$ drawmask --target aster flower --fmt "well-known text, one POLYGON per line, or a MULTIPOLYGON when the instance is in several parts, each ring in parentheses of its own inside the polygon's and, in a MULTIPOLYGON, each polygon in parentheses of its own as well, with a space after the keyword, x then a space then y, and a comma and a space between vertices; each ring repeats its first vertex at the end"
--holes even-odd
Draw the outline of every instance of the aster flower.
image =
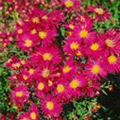
POLYGON ((108 56, 105 58, 105 61, 106 67, 105 67, 107 71, 111 73, 118 72, 120 71, 120 65, 119 67, 120 61, 120 57, 113 54, 108 56))
POLYGON ((103 52, 103 54, 108 54, 106 55, 114 53, 116 54, 120 52, 120 46, 119 48, 120 43, 119 38, 120 40, 120 35, 114 28, 113 30, 109 30, 105 33, 101 35, 100 35, 99 39, 101 39, 102 48, 103 52))
POLYGON ((38 108, 37 105, 33 104, 34 105, 31 105, 29 113, 29 116, 31 120, 39 120, 38 108))
POLYGON ((95 62, 90 60, 86 66, 85 67, 86 71, 85 69, 86 73, 86 75, 92 79, 92 78, 96 78, 100 79, 102 77, 103 79, 106 75, 107 74, 104 67, 104 63, 103 62, 99 62, 99 60, 95 61, 95 62))
POLYGON ((57 64, 61 62, 61 57, 62 59, 61 53, 57 46, 56 47, 53 43, 52 47, 50 46, 41 46, 38 48, 36 48, 36 49, 31 56, 31 59, 33 59, 37 61, 39 61, 39 60, 51 62, 52 60, 53 64, 57 64))
POLYGON ((95 39, 96 35, 96 32, 94 31, 92 31, 93 23, 90 19, 85 19, 85 21, 81 24, 83 25, 76 25, 73 32, 73 38, 74 36, 77 40, 82 41, 87 44, 88 44, 92 41, 91 40, 95 39))
POLYGON ((77 73, 78 69, 77 63, 76 65, 73 60, 69 58, 68 60, 64 61, 64 64, 61 68, 63 77, 69 78, 71 75, 77 73))
POLYGON ((29 116, 29 113, 27 112, 20 114, 18 118, 18 120, 31 120, 29 116))
POLYGON ((97 59, 100 55, 104 55, 102 53, 102 43, 101 45, 102 42, 98 40, 100 39, 95 39, 97 40, 91 40, 90 44, 89 45, 85 45, 85 55, 90 57, 94 59, 97 59))
POLYGON ((19 60, 19 58, 15 56, 11 56, 11 58, 7 60, 4 66, 5 67, 7 67, 13 70, 17 70, 21 68, 20 58, 19 60))
POLYGON ((74 30, 75 26, 74 20, 69 21, 67 24, 64 25, 66 29, 67 28, 69 30, 74 30))
POLYGON ((17 38, 17 44, 16 42, 17 46, 18 46, 24 50, 27 51, 31 50, 33 47, 39 43, 39 41, 37 37, 37 36, 32 35, 28 32, 29 33, 25 33, 22 35, 18 37, 20 38, 17 38))
POLYGON ((36 85, 35 89, 36 87, 36 91, 38 98, 41 98, 39 99, 43 98, 42 99, 45 98, 47 93, 49 92, 47 91, 49 91, 47 82, 45 81, 41 78, 38 79, 40 80, 37 79, 36 85))
POLYGON ((41 103, 41 108, 43 112, 45 115, 46 116, 50 118, 54 117, 58 117, 62 111, 62 107, 60 102, 58 102, 60 101, 54 98, 51 97, 53 96, 47 96, 46 99, 42 100, 41 103))
POLYGON ((95 19, 99 21, 103 21, 110 18, 111 15, 109 11, 108 13, 108 10, 101 7, 96 6, 92 6, 88 9, 90 9, 90 11, 95 13, 96 14, 96 18, 95 19))
POLYGON ((58 27, 59 26, 61 21, 63 20, 64 16, 63 12, 62 12, 59 10, 55 10, 51 12, 48 16, 49 19, 48 20, 50 23, 50 29, 52 26, 52 30, 53 28, 56 29, 56 25, 58 27))
POLYGON ((71 99, 75 99, 81 96, 82 94, 80 89, 84 87, 86 85, 86 81, 84 77, 85 76, 79 75, 80 76, 76 75, 74 77, 74 75, 70 78, 68 78, 68 85, 67 90, 67 94, 70 98, 71 99))
POLYGON ((70 10, 70 12, 75 9, 75 10, 79 11, 80 9, 80 2, 81 4, 80 0, 73 0, 75 1, 71 0, 61 0, 63 5, 65 6, 65 10, 66 8, 69 13, 70 10))
POLYGON ((30 92, 29 94, 27 87, 25 85, 21 84, 17 86, 11 91, 11 96, 12 100, 16 103, 14 104, 24 104, 24 102, 26 102, 28 100, 30 92))
POLYGON ((81 56, 83 51, 82 52, 81 45, 81 41, 76 40, 73 38, 71 38, 69 39, 66 41, 65 40, 65 45, 63 47, 64 52, 69 55, 73 57, 74 56, 78 55, 79 52, 79 56, 81 56))
POLYGON ((0 43, 2 43, 2 48, 0 50, 1 50, 7 47, 10 43, 14 41, 13 35, 15 34, 12 32, 8 33, 10 32, 2 31, 0 34, 0 43))
POLYGON ((68 100, 67 95, 67 87, 68 83, 66 78, 61 78, 59 79, 54 83, 56 87, 55 86, 53 93, 52 91, 53 96, 54 94, 57 100, 58 99, 61 101, 67 101, 68 100))
POLYGON ((52 79, 53 79, 58 76, 57 75, 57 74, 59 71, 58 67, 55 66, 51 63, 53 62, 43 62, 41 61, 37 69, 36 68, 38 75, 37 73, 38 78, 39 76, 43 78, 44 79, 52 81, 52 79))
MULTIPOLYGON (((55 36, 57 35, 55 30, 53 30, 49 28, 45 27, 45 28, 39 30, 39 31, 38 35, 40 39, 41 39, 43 44, 46 45, 47 43, 47 45, 51 43, 52 43, 53 40, 55 40, 55 36)), ((47 26, 47 25, 46 24, 46 26, 47 26)))

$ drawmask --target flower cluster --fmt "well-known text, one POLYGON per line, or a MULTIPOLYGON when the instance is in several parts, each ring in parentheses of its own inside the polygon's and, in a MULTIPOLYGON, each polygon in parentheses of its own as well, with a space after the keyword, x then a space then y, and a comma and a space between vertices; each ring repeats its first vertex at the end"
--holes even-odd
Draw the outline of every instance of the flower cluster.
MULTIPOLYGON (((102 8, 95 6, 89 7, 84 14, 80 14, 81 8, 80 6, 81 2, 80 0, 60 0, 59 2, 55 0, 51 1, 51 6, 52 10, 44 10, 39 8, 39 4, 44 2, 41 0, 35 3, 35 6, 30 6, 30 2, 26 0, 25 2, 29 7, 23 10, 30 9, 26 15, 20 17, 20 21, 16 21, 14 35, 12 42, 26 55, 27 55, 28 59, 20 58, 16 56, 12 56, 8 61, 7 59, 5 66, 14 71, 9 78, 12 84, 11 89, 10 97, 12 102, 19 106, 23 106, 31 101, 30 108, 16 117, 19 120, 38 120, 42 113, 45 118, 49 118, 52 120, 64 120, 61 117, 64 105, 74 100, 77 100, 86 96, 91 97, 98 95, 99 90, 100 92, 101 79, 106 77, 109 73, 116 73, 120 71, 120 56, 119 58, 120 50, 120 34, 117 29, 107 30, 102 33, 98 33, 94 28, 94 21, 104 21, 110 17, 110 13, 102 8), (37 103, 33 100, 36 98, 40 101, 40 105, 36 105, 37 103), (89 11, 96 16, 94 18, 88 15, 89 11), (62 27, 65 31, 63 36, 62 27)), ((16 5, 21 3, 17 1, 13 3, 16 5)), ((9 3, 13 2, 13 0, 8 0, 9 3)), ((3 35, 3 39, 7 40, 6 39, 3 35)), ((15 9, 18 11, 20 9, 15 9)))

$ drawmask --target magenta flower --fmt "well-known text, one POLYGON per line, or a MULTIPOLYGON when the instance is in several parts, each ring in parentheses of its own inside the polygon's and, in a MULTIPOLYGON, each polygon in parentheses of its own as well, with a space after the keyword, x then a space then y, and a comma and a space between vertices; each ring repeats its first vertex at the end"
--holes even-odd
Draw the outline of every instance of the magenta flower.
POLYGON ((27 88, 24 84, 21 84, 17 86, 11 91, 11 97, 12 101, 16 102, 14 103, 17 104, 21 104, 22 105, 28 100, 30 93, 27 88))

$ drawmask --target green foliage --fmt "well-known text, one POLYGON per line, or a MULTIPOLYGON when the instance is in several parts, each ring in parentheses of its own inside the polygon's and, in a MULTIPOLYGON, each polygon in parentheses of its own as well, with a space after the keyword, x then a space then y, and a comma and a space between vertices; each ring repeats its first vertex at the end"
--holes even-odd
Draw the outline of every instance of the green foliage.
POLYGON ((5 113, 9 110, 8 101, 9 98, 8 97, 9 91, 10 89, 8 85, 9 81, 7 78, 8 74, 9 76, 8 70, 3 68, 1 64, 0 66, 0 110, 3 110, 1 111, 5 113))

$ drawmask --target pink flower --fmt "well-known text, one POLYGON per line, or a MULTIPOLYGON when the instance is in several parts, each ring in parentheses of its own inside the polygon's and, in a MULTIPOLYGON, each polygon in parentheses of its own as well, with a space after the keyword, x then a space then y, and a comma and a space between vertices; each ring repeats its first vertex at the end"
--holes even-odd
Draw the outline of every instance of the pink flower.
POLYGON ((118 54, 120 51, 120 46, 119 48, 120 43, 119 38, 120 40, 120 35, 118 31, 114 29, 113 30, 109 30, 104 33, 105 34, 100 35, 99 40, 100 38, 102 46, 103 54, 107 55, 106 54, 108 55, 114 53, 114 54, 118 54))
POLYGON ((29 116, 29 113, 27 112, 25 112, 21 114, 20 115, 18 118, 18 120, 31 120, 29 116))
POLYGON ((41 109, 45 115, 46 116, 50 118, 54 117, 58 117, 62 111, 62 107, 60 102, 58 102, 60 101, 56 99, 51 96, 47 96, 44 100, 41 101, 41 109))
POLYGON ((82 56, 83 49, 82 51, 81 46, 81 41, 77 41, 79 40, 73 38, 72 36, 71 38, 65 41, 65 45, 63 47, 64 52, 68 55, 73 56, 71 57, 76 56, 82 56))
POLYGON ((61 53, 61 52, 58 48, 58 47, 53 44, 50 46, 43 46, 45 45, 38 47, 40 48, 36 48, 36 50, 32 53, 31 58, 32 59, 37 60, 35 61, 40 61, 41 60, 42 61, 53 62, 53 64, 57 64, 61 62, 62 59, 60 58, 62 58, 61 53))
POLYGON ((74 38, 77 38, 75 39, 84 43, 89 44, 91 41, 92 40, 96 38, 96 31, 92 31, 93 23, 90 19, 86 18, 88 19, 85 19, 85 21, 83 21, 82 25, 76 25, 72 35, 73 35, 74 38))
POLYGON ((47 81, 46 81, 41 78, 42 79, 37 79, 36 86, 35 85, 37 95, 39 99, 43 99, 47 96, 46 95, 49 91, 47 81))
POLYGON ((28 100, 30 92, 29 92, 27 88, 24 84, 21 84, 17 86, 11 91, 11 98, 13 102, 14 100, 15 104, 24 104, 24 102, 26 102, 28 100))
POLYGON ((104 59, 105 61, 105 66, 107 72, 108 70, 108 73, 112 73, 119 72, 120 70, 120 57, 113 54, 112 54, 108 56, 104 59))
POLYGON ((59 72, 59 68, 52 64, 52 62, 45 62, 39 61, 41 62, 37 65, 39 65, 36 70, 37 70, 37 74, 38 78, 39 76, 48 81, 49 80, 53 81, 52 80, 56 77, 57 77, 57 73, 59 72))
POLYGON ((63 5, 64 5, 65 9, 67 9, 68 13, 70 10, 70 12, 75 9, 75 10, 79 11, 81 9, 80 4, 81 3, 80 0, 73 0, 75 1, 71 0, 61 0, 63 5))
POLYGON ((33 104, 32 104, 31 108, 30 106, 29 116, 31 120, 39 120, 39 116, 40 117, 38 113, 38 109, 37 105, 33 104))
POLYGON ((65 65, 61 66, 62 76, 66 78, 68 78, 73 74, 77 73, 78 69, 77 63, 76 65, 73 60, 69 58, 65 61, 64 60, 64 64, 65 65))
POLYGON ((55 96, 57 100, 58 99, 61 101, 67 101, 68 100, 67 95, 67 89, 68 83, 66 79, 65 78, 62 78, 58 79, 55 83, 56 86, 53 92, 53 94, 57 95, 55 96))
POLYGON ((86 82, 86 81, 83 75, 75 75, 71 76, 71 78, 68 78, 68 81, 67 92, 68 99, 70 96, 70 99, 73 99, 71 100, 75 99, 80 98, 78 97, 82 96, 83 93, 81 93, 81 90, 84 86, 85 88, 86 82))
POLYGON ((90 60, 89 62, 88 60, 88 63, 85 67, 85 71, 87 76, 91 78, 96 78, 100 79, 102 76, 102 78, 106 77, 106 73, 107 74, 105 70, 104 63, 104 62, 99 61, 101 60, 94 61, 90 60))
POLYGON ((91 10, 88 10, 96 14, 95 20, 102 21, 103 21, 110 18, 111 15, 109 11, 101 7, 95 6, 91 6, 89 9, 91 10))

